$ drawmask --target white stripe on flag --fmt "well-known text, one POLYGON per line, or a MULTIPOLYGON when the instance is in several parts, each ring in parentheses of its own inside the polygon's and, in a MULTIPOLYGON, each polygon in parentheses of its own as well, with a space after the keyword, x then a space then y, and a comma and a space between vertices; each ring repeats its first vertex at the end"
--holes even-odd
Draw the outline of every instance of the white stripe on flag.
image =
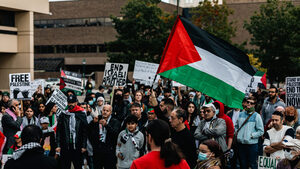
POLYGON ((196 46, 195 47, 201 58, 201 61, 196 62, 189 64, 189 66, 211 75, 234 87, 236 89, 244 93, 247 87, 250 83, 252 76, 245 72, 240 68, 225 60, 211 53, 210 52, 196 46))

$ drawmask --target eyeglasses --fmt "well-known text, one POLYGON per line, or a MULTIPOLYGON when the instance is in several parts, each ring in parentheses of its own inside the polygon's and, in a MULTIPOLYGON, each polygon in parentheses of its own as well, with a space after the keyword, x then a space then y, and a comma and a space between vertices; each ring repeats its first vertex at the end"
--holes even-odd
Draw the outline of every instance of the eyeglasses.
POLYGON ((269 93, 275 93, 275 91, 269 91, 269 93))
POLYGON ((209 110, 204 110, 203 113, 210 113, 212 111, 208 109, 209 110))
POLYGON ((255 103, 253 102, 247 101, 247 104, 255 105, 255 103))

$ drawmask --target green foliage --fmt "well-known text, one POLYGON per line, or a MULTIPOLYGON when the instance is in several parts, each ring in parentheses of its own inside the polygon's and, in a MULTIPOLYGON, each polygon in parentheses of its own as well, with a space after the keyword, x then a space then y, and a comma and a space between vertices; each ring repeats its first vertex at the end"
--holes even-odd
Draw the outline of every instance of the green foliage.
POLYGON ((250 44, 255 46, 258 48, 253 49, 252 53, 260 59, 262 67, 267 68, 267 75, 271 83, 275 82, 273 81, 281 82, 285 81, 285 77, 290 76, 294 76, 299 75, 300 69, 300 62, 299 57, 300 53, 299 49, 300 43, 300 37, 299 33, 300 27, 300 8, 295 6, 290 2, 282 1, 284 2, 279 2, 279 0, 268 0, 267 3, 260 6, 260 11, 255 13, 251 18, 249 23, 245 22, 244 26, 249 32, 252 36, 250 44))
POLYGON ((161 54, 162 54, 165 45, 170 31, 176 19, 175 15, 170 15, 165 13, 157 6, 160 0, 129 0, 128 4, 123 7, 121 11, 123 17, 119 18, 112 16, 113 21, 115 25, 114 26, 118 34, 117 36, 117 40, 112 42, 107 43, 109 62, 130 63, 129 69, 132 70, 133 69, 135 60, 139 60, 159 63, 161 54))
POLYGON ((231 38, 235 36, 235 33, 236 29, 233 25, 234 23, 228 21, 228 16, 233 13, 233 11, 229 9, 227 5, 225 3, 221 5, 216 4, 219 1, 215 1, 211 2, 207 0, 203 0, 205 1, 199 3, 197 7, 192 9, 192 21, 195 25, 216 36, 226 41, 231 43, 231 38))

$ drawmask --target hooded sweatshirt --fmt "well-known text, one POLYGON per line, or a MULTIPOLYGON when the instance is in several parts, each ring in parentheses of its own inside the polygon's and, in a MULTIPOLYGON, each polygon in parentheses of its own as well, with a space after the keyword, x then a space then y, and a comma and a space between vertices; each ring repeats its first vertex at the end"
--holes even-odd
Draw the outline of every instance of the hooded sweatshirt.
POLYGON ((217 116, 219 118, 221 118, 225 120, 226 126, 226 142, 228 145, 228 139, 231 138, 233 139, 234 135, 234 126, 232 121, 230 117, 224 113, 224 104, 218 101, 214 101, 218 103, 219 103, 220 106, 219 113, 217 116))

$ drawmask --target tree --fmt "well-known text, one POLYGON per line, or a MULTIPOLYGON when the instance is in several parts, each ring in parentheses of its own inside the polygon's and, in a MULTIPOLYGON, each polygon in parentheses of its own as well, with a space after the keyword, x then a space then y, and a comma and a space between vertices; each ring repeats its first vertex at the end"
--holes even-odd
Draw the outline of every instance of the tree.
POLYGON ((118 34, 117 36, 117 40, 106 44, 107 45, 109 61, 112 62, 125 63, 129 63, 130 70, 132 70, 135 62, 135 60, 139 60, 159 63, 161 54, 162 54, 165 44, 166 44, 169 33, 176 18, 175 15, 170 15, 165 13, 157 6, 160 0, 129 0, 128 4, 121 9, 122 18, 118 18, 112 15, 114 26, 118 34))
POLYGON ((252 51, 253 54, 258 57, 262 64, 261 66, 267 69, 267 76, 271 83, 271 84, 276 81, 281 82, 285 81, 285 77, 290 76, 294 76, 299 75, 300 70, 299 49, 300 37, 299 33, 300 27, 300 12, 299 8, 297 8, 290 2, 282 1, 284 2, 279 2, 279 0, 268 0, 266 4, 261 5, 259 12, 255 12, 255 13, 250 19, 250 23, 245 22, 244 26, 249 32, 252 36, 250 44, 256 46, 252 51))
POLYGON ((235 33, 236 29, 233 25, 234 23, 228 21, 228 16, 233 13, 233 11, 229 9, 227 5, 225 3, 221 5, 218 5, 218 1, 215 1, 211 2, 207 0, 203 0, 205 1, 199 3, 197 7, 192 9, 192 20, 193 24, 194 24, 200 28, 230 43, 231 43, 231 38, 235 36, 235 33))

